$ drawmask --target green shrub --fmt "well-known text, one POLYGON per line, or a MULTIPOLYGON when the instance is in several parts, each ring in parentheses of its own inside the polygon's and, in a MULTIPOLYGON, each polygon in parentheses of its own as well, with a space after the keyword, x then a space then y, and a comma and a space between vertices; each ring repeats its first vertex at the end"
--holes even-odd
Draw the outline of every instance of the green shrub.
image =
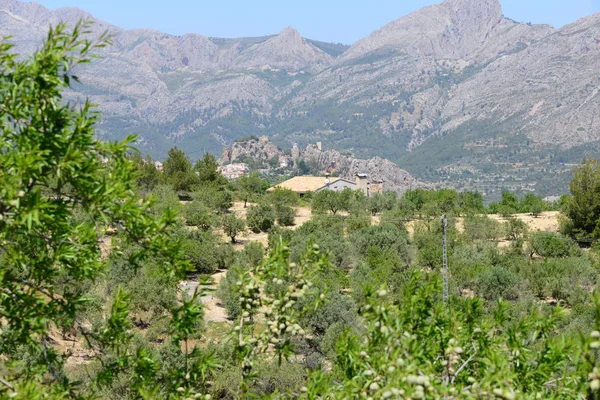
POLYGON ((350 213, 350 215, 346 218, 345 223, 349 233, 371 226, 371 215, 366 211, 358 209, 353 209, 350 213))
POLYGON ((357 314, 355 302, 350 296, 340 294, 339 292, 333 292, 328 295, 327 300, 323 306, 317 310, 308 313, 303 316, 302 321, 303 325, 309 327, 314 334, 318 336, 323 336, 332 325, 341 323, 347 326, 352 326, 356 325, 357 314))
MULTIPOLYGON (((291 257, 293 261, 298 262, 310 243, 317 244, 323 252, 329 254, 329 260, 336 266, 344 270, 350 270, 355 263, 356 260, 348 242, 341 236, 323 229, 321 229, 311 232, 298 232, 298 229, 293 235, 289 245, 291 252, 291 257)), ((303 225, 300 229, 304 227, 303 225)))
POLYGON ((313 217, 310 221, 308 221, 296 230, 297 234, 302 236, 306 236, 312 233, 319 233, 326 232, 341 238, 344 236, 345 226, 345 222, 344 217, 337 215, 318 215, 313 217))
POLYGON ((240 264, 246 268, 252 268, 258 266, 264 260, 265 250, 262 244, 258 242, 250 242, 245 245, 243 250, 238 254, 238 258, 240 262, 240 264))
POLYGON ((513 290, 514 287, 518 281, 518 277, 509 271, 501 267, 493 267, 482 272, 478 278, 476 284, 476 290, 477 294, 488 300, 496 300, 500 298, 507 299, 515 299, 516 295, 513 290))
POLYGON ((211 209, 205 205, 197 201, 192 201, 184 206, 183 210, 183 214, 185 218, 187 226, 194 226, 201 230, 206 231, 210 230, 216 223, 216 217, 211 209))
POLYGON ((290 243, 295 234, 295 231, 289 229, 285 229, 278 226, 275 226, 269 230, 268 237, 268 248, 272 250, 277 247, 281 243, 290 243))
POLYGON ((298 194, 288 189, 276 188, 267 196, 267 201, 271 203, 274 207, 281 206, 288 206, 293 207, 298 205, 300 198, 298 194))
POLYGON ((295 209, 290 206, 284 205, 278 205, 275 210, 276 216, 277 221, 279 225, 284 226, 293 226, 295 223, 295 219, 296 213, 295 209))
POLYGON ((154 215, 157 216, 161 215, 168 209, 177 211, 181 208, 181 204, 177 195, 169 185, 160 185, 153 190, 153 195, 155 199, 152 209, 154 215))
POLYGON ((502 223, 499 222, 486 216, 471 215, 464 218, 464 234, 467 239, 471 241, 484 240, 497 240, 504 236, 504 231, 502 223))
POLYGON ((219 245, 214 248, 214 257, 215 255, 217 269, 223 270, 231 268, 235 264, 237 255, 235 250, 231 244, 225 243, 219 243, 219 245))
POLYGON ((225 213, 233 206, 233 196, 232 192, 221 186, 215 183, 208 182, 196 187, 198 188, 192 194, 193 199, 203 204, 212 210, 219 213, 225 213))
POLYGON ((556 233, 548 232, 534 232, 530 238, 530 244, 532 251, 542 257, 561 258, 580 255, 581 251, 575 242, 569 238, 556 233))
POLYGON ((217 239, 209 232, 205 232, 207 233, 195 235, 182 241, 182 248, 183 252, 194 268, 195 272, 202 274, 213 274, 219 267, 219 262, 216 253, 217 249, 220 245, 217 239))
POLYGON ((513 218, 509 218, 505 224, 506 239, 509 240, 514 241, 527 235, 528 229, 527 224, 523 221, 517 218, 511 217, 513 218))
POLYGON ((546 259, 541 262, 532 262, 521 267, 521 275, 527 280, 532 291, 537 297, 552 297, 558 300, 567 301, 572 306, 578 305, 580 296, 578 292, 582 290, 588 291, 597 285, 598 280, 597 275, 597 271, 588 260, 580 258, 572 258, 554 259, 546 259))
POLYGON ((370 248, 374 247, 383 251, 391 251, 398 255, 403 262, 409 263, 411 259, 410 252, 410 241, 409 236, 406 230, 402 230, 393 225, 382 225, 378 226, 370 226, 351 233, 350 240, 355 250, 362 256, 366 256, 370 248))
POLYGON ((247 216, 246 221, 249 228, 251 230, 255 233, 266 232, 274 226, 276 215, 274 208, 271 205, 263 203, 256 206, 252 206, 248 208, 247 216))
POLYGON ((216 294, 226 311, 229 318, 233 320, 237 319, 242 313, 239 297, 239 287, 235 284, 239 281, 240 273, 238 269, 234 268, 228 270, 225 276, 221 280, 217 289, 216 294))

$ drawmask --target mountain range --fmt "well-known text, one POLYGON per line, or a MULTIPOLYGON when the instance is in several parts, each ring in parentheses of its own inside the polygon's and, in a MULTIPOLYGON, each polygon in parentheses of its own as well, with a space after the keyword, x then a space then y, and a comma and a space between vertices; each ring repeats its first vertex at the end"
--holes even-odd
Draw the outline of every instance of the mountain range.
POLYGON ((585 156, 598 156, 600 147, 598 94, 600 90, 600 13, 561 28, 517 22, 505 17, 499 0, 448 0, 404 16, 350 46, 305 39, 294 28, 285 28, 280 34, 255 38, 224 39, 192 34, 175 36, 152 30, 125 30, 93 18, 82 10, 70 8, 49 10, 37 4, 10 0, 0 0, 0 35, 10 35, 18 53, 29 54, 37 48, 45 36, 49 25, 64 21, 71 26, 82 18, 94 21, 92 36, 107 30, 113 35, 113 45, 101 51, 100 59, 76 71, 82 83, 74 86, 68 98, 89 97, 104 112, 98 134, 114 140, 132 132, 140 135, 139 149, 161 159, 173 144, 183 148, 193 157, 207 151, 217 153, 236 139, 249 135, 269 135, 272 141, 288 148, 293 141, 305 145, 319 140, 331 148, 365 157, 379 156, 388 158, 420 179, 451 184, 459 188, 478 189, 493 197, 505 188, 547 194, 564 193, 572 165, 585 156))

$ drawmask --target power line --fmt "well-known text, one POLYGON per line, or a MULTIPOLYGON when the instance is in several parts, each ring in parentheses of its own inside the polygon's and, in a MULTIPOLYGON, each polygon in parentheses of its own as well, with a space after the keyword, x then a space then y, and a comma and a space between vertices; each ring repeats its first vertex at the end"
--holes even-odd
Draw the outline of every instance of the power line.
POLYGON ((443 302, 446 306, 448 299, 449 295, 448 282, 448 271, 447 248, 447 217, 445 214, 442 216, 443 232, 442 240, 443 254, 443 302))

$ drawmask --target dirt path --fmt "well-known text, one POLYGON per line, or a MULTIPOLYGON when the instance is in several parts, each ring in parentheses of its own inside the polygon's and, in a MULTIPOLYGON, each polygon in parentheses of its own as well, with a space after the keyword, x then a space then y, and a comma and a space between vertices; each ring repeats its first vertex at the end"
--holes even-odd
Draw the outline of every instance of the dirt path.
MULTIPOLYGON (((204 318, 205 322, 228 322, 227 313, 224 307, 220 304, 219 300, 215 295, 216 290, 221 280, 226 275, 227 271, 219 271, 211 276, 213 281, 208 287, 213 290, 209 295, 201 297, 201 301, 205 307, 205 314, 204 318)), ((184 281, 180 284, 183 286, 183 291, 191 296, 199 285, 199 282, 194 280, 184 281)))

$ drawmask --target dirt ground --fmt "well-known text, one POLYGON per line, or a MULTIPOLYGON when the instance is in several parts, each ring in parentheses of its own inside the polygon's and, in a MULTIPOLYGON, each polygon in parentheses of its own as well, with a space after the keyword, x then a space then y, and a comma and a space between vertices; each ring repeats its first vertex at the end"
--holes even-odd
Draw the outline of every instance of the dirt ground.
MULTIPOLYGON (((538 217, 534 217, 529 214, 515 214, 514 217, 518 218, 526 223, 530 231, 535 232, 535 231, 558 232, 559 228, 559 224, 558 219, 560 213, 556 211, 546 212, 541 213, 538 217)), ((505 222, 508 220, 498 215, 489 215, 489 217, 496 220, 500 222, 505 222)))
MULTIPOLYGON (((531 232, 539 231, 552 232, 558 232, 559 226, 558 218, 560 213, 556 211, 549 212, 543 212, 537 217, 535 217, 530 214, 515 214, 512 216, 525 222, 531 232)), ((411 237, 414 235, 414 230, 417 220, 406 222, 406 228, 411 237)), ((459 232, 464 232, 464 226, 463 224, 464 218, 461 217, 456 219, 456 227, 459 232)), ((500 222, 507 222, 508 219, 495 214, 489 214, 488 217, 500 222)), ((374 217, 374 222, 377 217, 374 217)))

